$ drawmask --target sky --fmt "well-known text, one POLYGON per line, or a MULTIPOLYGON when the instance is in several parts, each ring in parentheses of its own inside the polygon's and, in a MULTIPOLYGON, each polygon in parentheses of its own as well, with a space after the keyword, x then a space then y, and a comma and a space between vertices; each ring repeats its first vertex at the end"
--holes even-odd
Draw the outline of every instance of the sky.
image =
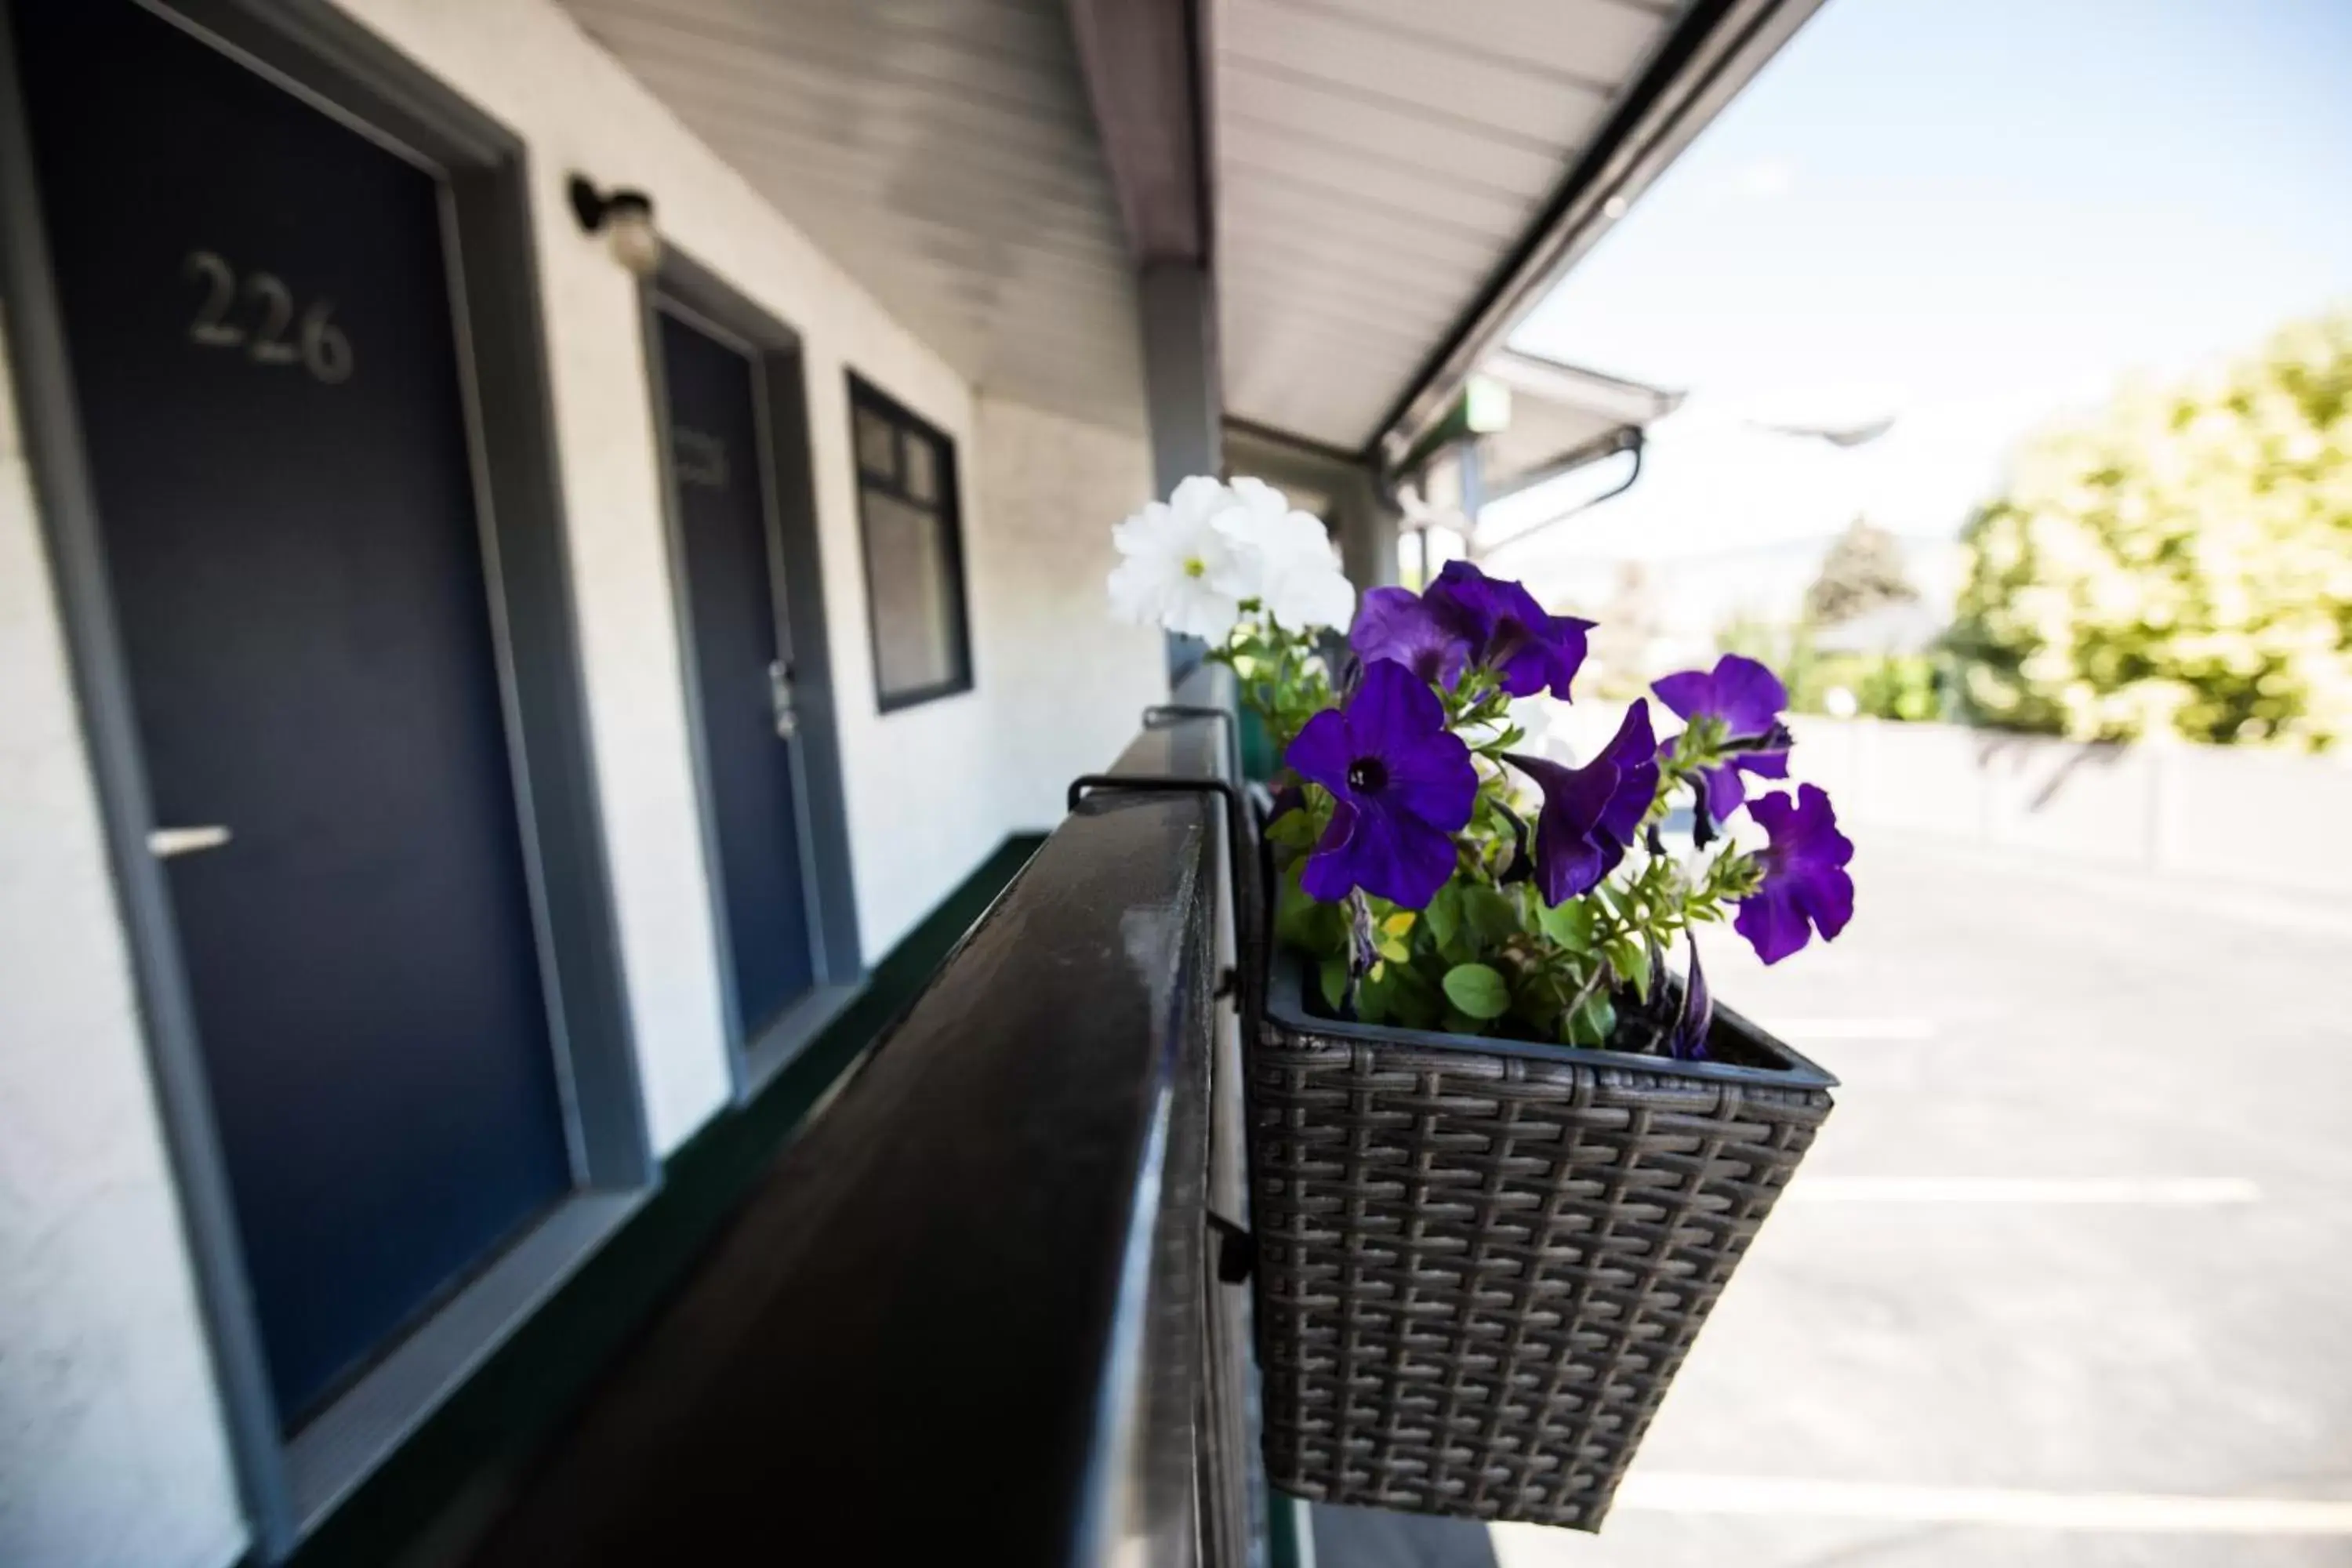
MULTIPOLYGON (((2039 422, 2097 405, 2128 375, 2177 374, 2258 343, 2280 322, 2352 299, 2352 0, 1831 0, 1520 327, 1514 345, 1689 393, 1683 409, 1655 428, 1648 471, 1634 489, 1521 551, 1664 559, 1832 532, 1859 512, 1906 534, 1948 537, 1999 482, 2006 453, 2039 422), (1756 431, 1750 420, 1852 424, 1893 415, 1884 438, 1851 451, 1756 431)), ((1549 512, 1558 500, 1531 493, 1494 521, 1549 512)))

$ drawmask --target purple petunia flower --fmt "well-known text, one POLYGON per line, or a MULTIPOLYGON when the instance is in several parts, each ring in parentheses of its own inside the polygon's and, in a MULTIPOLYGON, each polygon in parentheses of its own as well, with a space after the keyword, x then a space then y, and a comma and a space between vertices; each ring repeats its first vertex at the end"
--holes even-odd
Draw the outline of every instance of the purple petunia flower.
POLYGON ((1835 938, 1853 913, 1853 884, 1846 868, 1854 847, 1838 829, 1829 797, 1816 784, 1801 784, 1794 798, 1780 794, 1760 796, 1748 805, 1749 816, 1769 833, 1770 842, 1759 855, 1764 868, 1764 880, 1757 894, 1740 900, 1734 925, 1766 964, 1773 963, 1805 947, 1815 929, 1825 942, 1835 938))
POLYGON ((1706 1060, 1708 1037, 1713 1019, 1712 999, 1702 969, 1695 933, 1690 938, 1690 960, 1683 988, 1681 1005, 1668 1038, 1669 1055, 1679 1060, 1706 1060))
POLYGON ((1504 690, 1517 698, 1547 689, 1564 700, 1586 655, 1586 635, 1594 622, 1548 614, 1518 582, 1488 577, 1467 561, 1449 561, 1423 596, 1440 622, 1467 638, 1471 662, 1496 670, 1504 690))
POLYGON ((1700 773, 1706 795, 1701 805, 1718 822, 1727 821, 1747 797, 1748 790, 1738 775, 1749 772, 1759 778, 1783 779, 1789 777, 1789 729, 1780 721, 1780 710, 1789 706, 1789 690, 1776 675, 1754 660, 1730 652, 1717 660, 1713 670, 1686 669, 1649 688, 1686 723, 1703 715, 1720 722, 1727 756, 1721 763, 1700 773))
POLYGON ((1366 665, 1383 658, 1404 664, 1425 681, 1450 689, 1458 681, 1469 661, 1472 650, 1469 632, 1448 608, 1399 586, 1373 588, 1365 594, 1349 637, 1350 647, 1366 665))
POLYGON ((1303 867, 1302 889, 1317 900, 1338 902, 1358 888, 1406 908, 1423 909, 1450 878, 1457 863, 1450 835, 1468 824, 1478 784, 1466 744, 1446 730, 1444 707, 1430 687, 1403 664, 1384 659, 1369 663, 1345 707, 1317 712, 1288 747, 1284 761, 1299 774, 1328 790, 1338 802, 1332 821, 1303 867))
POLYGON ((1660 769, 1646 703, 1637 701, 1629 709, 1617 734, 1594 761, 1578 769, 1536 758, 1507 753, 1507 760, 1535 781, 1543 793, 1543 805, 1538 818, 1536 857, 1538 887, 1547 904, 1555 906, 1591 889, 1622 862, 1656 794, 1660 769))

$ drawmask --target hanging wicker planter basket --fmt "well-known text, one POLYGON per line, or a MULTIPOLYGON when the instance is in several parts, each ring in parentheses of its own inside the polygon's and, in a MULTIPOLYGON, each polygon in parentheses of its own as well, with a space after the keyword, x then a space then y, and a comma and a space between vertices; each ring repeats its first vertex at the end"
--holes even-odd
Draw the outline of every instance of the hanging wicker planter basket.
POLYGON ((1701 1324, 1831 1109, 1832 1076, 1727 1010, 1717 1009, 1706 1062, 1354 1025, 1307 1013, 1299 959, 1274 952, 1247 1077, 1259 1343, 1268 1477, 1282 1490, 1332 1503, 1595 1529, 1701 1324))

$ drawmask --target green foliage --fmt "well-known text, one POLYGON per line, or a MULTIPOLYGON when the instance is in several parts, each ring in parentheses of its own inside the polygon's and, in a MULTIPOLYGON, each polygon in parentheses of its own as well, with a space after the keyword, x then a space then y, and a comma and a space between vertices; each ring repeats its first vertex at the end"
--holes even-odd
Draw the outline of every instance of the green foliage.
POLYGON ((1804 664, 1801 686, 1791 688, 1791 706, 1801 712, 1828 712, 1828 692, 1843 689, 1853 699, 1853 711, 1863 716, 1895 721, 1931 721, 1943 716, 1946 679, 1938 658, 1927 655, 1835 653, 1813 655, 1804 664))
POLYGON ((2163 731, 2212 743, 2259 742, 2318 752, 2352 732, 2352 310, 2284 328, 2253 356, 2191 383, 2129 389, 2094 419, 2045 431, 2016 463, 2005 494, 1973 519, 1964 535, 1972 559, 1950 645, 1963 662, 1962 699, 1972 718, 2000 726, 2092 739, 2130 739, 2163 731))
POLYGON ((1524 914, 1517 902, 1498 889, 1475 881, 1457 885, 1465 923, 1480 944, 1497 947, 1524 930, 1524 914))
POLYGON ((1919 595, 1906 574, 1900 548, 1892 533, 1857 516, 1832 547, 1804 598, 1805 619, 1811 626, 1825 626, 1843 624, 1874 610, 1916 601, 1919 595))
POLYGON ((1606 992, 1597 991, 1584 998, 1570 1017, 1566 1031, 1567 1044, 1596 1047, 1607 1045, 1616 1025, 1616 1010, 1606 992))
POLYGON ((1319 987, 1327 1005, 1336 1013, 1345 1005, 1350 978, 1347 959, 1334 956, 1323 959, 1318 966, 1319 987))
POLYGON ((1423 926, 1432 942, 1442 954, 1449 951, 1462 929, 1461 891, 1459 885, 1450 882, 1438 892, 1423 913, 1423 926))
POLYGON ((1275 926, 1276 938, 1286 944, 1305 952, 1339 953, 1344 950, 1348 937, 1346 915, 1339 906, 1318 902, 1306 894, 1300 885, 1303 856, 1286 866, 1277 889, 1275 926))
POLYGON ((1565 949, 1585 951, 1592 950, 1600 918, 1599 907, 1590 900, 1576 900, 1541 909, 1538 914, 1539 930, 1545 937, 1565 949))
POLYGON ((1931 721, 1946 716, 1948 658, 1944 655, 1829 652, 1818 648, 1811 622, 1781 627, 1742 616, 1727 622, 1717 634, 1717 646, 1724 651, 1755 658, 1774 668, 1789 689, 1792 711, 1830 713, 1830 692, 1843 689, 1854 700, 1853 711, 1864 716, 1894 721, 1931 721))
POLYGON ((1269 617, 1251 613, 1242 620, 1228 644, 1210 650, 1209 658, 1230 665, 1235 672, 1244 703, 1262 721, 1273 757, 1277 759, 1314 713, 1332 705, 1333 696, 1325 667, 1309 641, 1282 628, 1269 617))
POLYGON ((1943 717, 1947 682, 1940 659, 1928 655, 1838 655, 1824 660, 1823 678, 1834 679, 1855 695, 1858 713, 1867 716, 1895 721, 1929 721, 1943 717))
MULTIPOLYGON (((1583 896, 1547 908, 1520 861, 1513 819, 1525 820, 1534 803, 1512 799, 1517 778, 1498 758, 1518 741, 1505 695, 1476 676, 1444 695, 1451 726, 1469 744, 1481 782, 1471 825, 1456 837, 1459 868, 1423 910, 1406 910, 1359 893, 1343 905, 1318 903, 1299 882, 1305 860, 1330 820, 1334 802, 1318 785, 1303 789, 1303 805, 1269 823, 1265 831, 1280 871, 1276 901, 1276 936, 1284 945, 1318 960, 1317 986, 1327 1008, 1368 1022, 1601 1047, 1617 1027, 1619 1005, 1649 995, 1653 946, 1666 947, 1687 927, 1724 918, 1727 904, 1757 888, 1762 868, 1754 857, 1727 845, 1693 868, 1637 847, 1608 881, 1583 896)), ((1720 761, 1721 727, 1704 717, 1688 730, 1665 764, 1650 815, 1656 820, 1692 773, 1720 761)), ((1276 648, 1260 653, 1271 662, 1286 657, 1276 648)), ((1293 650, 1290 669, 1306 655, 1293 650)))
POLYGON ((1511 997, 1507 982, 1496 969, 1484 963, 1471 963, 1454 965, 1443 976, 1443 989, 1448 1000, 1462 1014, 1474 1020, 1487 1021, 1499 1017, 1511 1008, 1511 997))

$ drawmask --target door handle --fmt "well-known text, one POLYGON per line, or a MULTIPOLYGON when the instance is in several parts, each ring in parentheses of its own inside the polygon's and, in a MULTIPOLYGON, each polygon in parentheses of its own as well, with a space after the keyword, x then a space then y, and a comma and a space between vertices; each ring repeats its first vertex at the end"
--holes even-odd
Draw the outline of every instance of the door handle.
POLYGON ((791 740, 797 734, 797 718, 791 666, 782 661, 772 661, 769 667, 769 681, 774 727, 779 739, 791 740))
POLYGON ((167 859, 224 847, 231 841, 232 834, 227 826, 220 825, 155 828, 146 837, 150 853, 159 859, 167 859))

